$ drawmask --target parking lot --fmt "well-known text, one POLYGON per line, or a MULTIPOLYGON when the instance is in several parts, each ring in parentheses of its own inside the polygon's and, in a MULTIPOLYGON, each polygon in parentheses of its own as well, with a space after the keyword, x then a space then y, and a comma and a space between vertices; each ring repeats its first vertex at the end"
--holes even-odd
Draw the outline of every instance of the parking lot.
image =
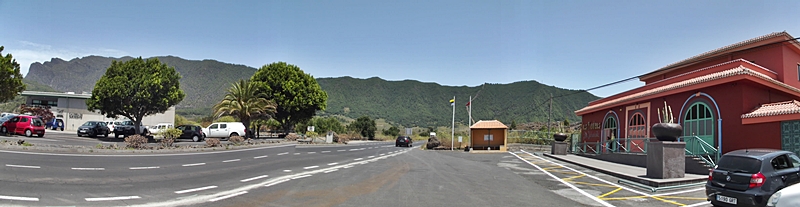
POLYGON ((685 188, 652 192, 627 185, 619 184, 617 178, 578 166, 534 154, 523 152, 516 152, 505 157, 499 165, 515 172, 531 181, 536 182, 565 197, 570 198, 588 206, 628 206, 632 207, 649 206, 711 206, 706 200, 705 193, 703 185, 696 185, 685 188))

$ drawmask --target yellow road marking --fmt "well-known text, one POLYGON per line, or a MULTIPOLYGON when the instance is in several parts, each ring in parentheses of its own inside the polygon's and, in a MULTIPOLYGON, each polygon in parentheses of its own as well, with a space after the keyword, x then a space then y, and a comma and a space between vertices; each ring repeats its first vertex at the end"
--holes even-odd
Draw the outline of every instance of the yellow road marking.
POLYGON ((582 174, 580 175, 574 176, 567 178, 563 178, 562 180, 566 181, 570 181, 577 178, 583 177, 586 175, 582 174))
POLYGON ((661 198, 658 196, 652 196, 650 197, 660 201, 673 204, 680 206, 685 206, 685 204, 679 203, 674 201, 668 200, 661 198))
POLYGON ((617 192, 621 190, 622 190, 622 188, 618 188, 602 195, 598 196, 598 198, 602 198, 617 192))
POLYGON ((561 166, 556 166, 552 167, 542 168, 542 170, 549 171, 553 169, 562 168, 561 166))
POLYGON ((572 181, 571 183, 573 183, 583 185, 595 186, 608 187, 613 188, 617 188, 619 187, 611 185, 605 184, 597 184, 593 183, 581 182, 572 181))
POLYGON ((675 196, 659 196, 657 197, 664 198, 673 199, 690 200, 705 200, 708 198, 702 197, 693 197, 675 196))
POLYGON ((600 198, 603 200, 625 200, 639 198, 645 198, 648 196, 633 196, 631 197, 622 197, 606 198, 600 198))

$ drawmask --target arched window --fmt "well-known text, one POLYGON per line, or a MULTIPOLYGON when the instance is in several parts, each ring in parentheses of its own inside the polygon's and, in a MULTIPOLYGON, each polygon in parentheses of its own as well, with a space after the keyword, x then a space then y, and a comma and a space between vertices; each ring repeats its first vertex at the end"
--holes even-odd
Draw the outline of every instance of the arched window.
POLYGON ((646 123, 644 117, 641 113, 637 112, 633 114, 633 115, 630 119, 628 124, 627 131, 627 138, 644 138, 646 137, 647 129, 646 123))

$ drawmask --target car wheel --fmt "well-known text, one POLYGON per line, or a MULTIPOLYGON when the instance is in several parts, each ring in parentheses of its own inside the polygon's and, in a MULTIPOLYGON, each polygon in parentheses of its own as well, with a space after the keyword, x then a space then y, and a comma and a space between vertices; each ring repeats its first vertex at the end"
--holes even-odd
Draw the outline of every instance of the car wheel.
POLYGON ((82 137, 82 135, 81 134, 77 134, 78 137, 82 137))
POLYGON ((8 134, 8 131, 6 127, 0 127, 0 133, 4 134, 8 134))
POLYGON ((34 136, 33 135, 31 130, 29 129, 28 128, 25 132, 25 136, 30 137, 34 136))
POLYGON ((43 137, 44 135, 44 133, 40 134, 37 134, 38 137, 43 137))
POLYGON ((200 140, 199 136, 195 135, 192 137, 192 140, 195 142, 199 142, 200 140))
POLYGON ((104 136, 104 138, 107 138, 108 137, 108 133, 105 133, 104 136))
POLYGON ((119 134, 115 133, 115 138, 118 139, 119 139, 119 134))

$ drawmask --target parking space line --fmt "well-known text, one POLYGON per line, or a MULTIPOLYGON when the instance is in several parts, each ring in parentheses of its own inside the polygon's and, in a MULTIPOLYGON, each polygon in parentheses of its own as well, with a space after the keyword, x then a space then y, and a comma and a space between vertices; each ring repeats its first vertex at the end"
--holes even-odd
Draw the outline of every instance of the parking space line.
POLYGON ((684 204, 670 200, 664 199, 657 196, 650 196, 651 198, 664 202, 674 204, 680 206, 685 206, 685 204, 684 204))
POLYGON ((546 174, 552 178, 571 188, 581 194, 587 197, 604 206, 609 207, 615 207, 609 203, 594 196, 573 185, 570 183, 562 180, 556 176, 544 170, 540 167, 524 159, 515 153, 509 152, 509 154, 511 154, 521 160, 538 169, 546 174))

